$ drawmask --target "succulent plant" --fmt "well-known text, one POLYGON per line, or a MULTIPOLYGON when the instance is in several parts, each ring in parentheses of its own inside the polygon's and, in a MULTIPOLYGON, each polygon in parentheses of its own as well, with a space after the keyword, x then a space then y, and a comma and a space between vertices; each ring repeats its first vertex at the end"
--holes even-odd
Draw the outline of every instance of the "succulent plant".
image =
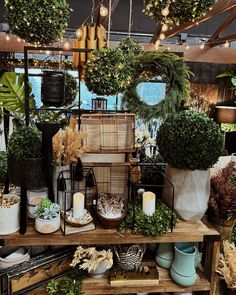
POLYGON ((36 206, 34 214, 35 216, 35 218, 45 219, 46 220, 50 220, 56 217, 57 217, 60 212, 60 205, 56 204, 57 203, 53 203, 48 199, 43 199, 40 204, 36 206))

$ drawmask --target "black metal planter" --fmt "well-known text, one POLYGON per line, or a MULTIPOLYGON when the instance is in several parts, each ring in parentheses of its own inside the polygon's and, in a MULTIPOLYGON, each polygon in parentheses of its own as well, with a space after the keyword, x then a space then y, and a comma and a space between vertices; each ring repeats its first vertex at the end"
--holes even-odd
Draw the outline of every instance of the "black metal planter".
POLYGON ((53 106, 58 107, 63 105, 64 104, 65 92, 65 77, 63 72, 59 71, 45 71, 47 70, 43 71, 42 79, 41 94, 41 99, 45 107, 46 106, 53 106))

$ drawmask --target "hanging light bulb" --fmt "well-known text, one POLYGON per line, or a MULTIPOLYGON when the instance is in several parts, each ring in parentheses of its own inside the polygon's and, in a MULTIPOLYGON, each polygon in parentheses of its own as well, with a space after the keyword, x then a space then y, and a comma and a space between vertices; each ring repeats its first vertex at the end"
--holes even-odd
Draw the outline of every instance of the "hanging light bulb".
POLYGON ((205 43, 201 44, 200 49, 204 49, 205 48, 205 44, 203 44, 205 43))
POLYGON ((168 25, 167 24, 163 24, 162 27, 162 32, 166 32, 168 29, 168 25))
POLYGON ((100 6, 100 14, 102 17, 106 17, 108 14, 108 10, 102 3, 100 6))
POLYGON ((159 37, 160 40, 164 40, 165 38, 165 34, 163 33, 161 33, 159 37))
POLYGON ((21 42, 21 38, 19 36, 17 39, 17 42, 21 42))
POLYGON ((7 33, 5 38, 8 42, 10 39, 10 38, 9 34, 8 35, 7 33))
POLYGON ((169 9, 169 5, 167 5, 161 12, 164 17, 168 16, 170 12, 169 9))
POLYGON ((64 42, 63 46, 65 50, 66 48, 67 50, 70 49, 70 43, 71 42, 68 41, 64 42))
POLYGON ((227 40, 224 45, 225 48, 229 48, 230 44, 229 44, 228 40, 227 40))
POLYGON ((82 36, 83 34, 83 32, 81 28, 80 28, 79 27, 76 31, 76 35, 79 40, 82 36))
POLYGON ((187 45, 185 46, 186 50, 189 50, 190 47, 191 46, 187 45))

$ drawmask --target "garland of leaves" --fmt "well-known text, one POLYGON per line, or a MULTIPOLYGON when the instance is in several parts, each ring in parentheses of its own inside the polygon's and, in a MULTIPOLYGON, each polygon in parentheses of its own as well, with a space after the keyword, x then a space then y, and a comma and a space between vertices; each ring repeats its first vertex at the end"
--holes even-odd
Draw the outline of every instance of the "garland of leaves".
POLYGON ((145 14, 155 21, 157 23, 172 25, 179 25, 186 22, 193 21, 197 18, 202 17, 216 1, 214 0, 171 0, 167 1, 159 0, 144 0, 145 10, 145 14), (167 6, 169 11, 168 16, 163 15, 163 11, 167 6))
POLYGON ((6 0, 5 3, 6 17, 10 27, 11 32, 28 42, 31 43, 43 45, 48 45, 59 40, 63 35, 67 25, 70 15, 70 9, 68 4, 66 0, 36 0, 32 1, 24 0, 6 0))
POLYGON ((134 67, 135 65, 135 74, 132 81, 122 98, 123 105, 130 111, 136 114, 140 118, 147 121, 153 118, 164 117, 170 113, 177 112, 182 105, 190 98, 190 81, 189 83, 190 72, 188 67, 184 62, 182 58, 165 50, 161 50, 153 52, 145 52, 135 57, 134 67), (138 84, 149 80, 153 80, 162 81, 167 84, 165 98, 156 105, 149 105, 145 102, 141 100, 136 88, 138 84))
POLYGON ((157 203, 155 212, 152 216, 148 216, 143 213, 141 206, 135 204, 134 206, 130 204, 128 206, 128 210, 125 221, 119 226, 119 231, 123 231, 126 229, 132 229, 135 234, 141 234, 155 236, 159 236, 162 234, 167 232, 171 227, 172 220, 175 227, 177 220, 175 213, 161 201, 157 199, 157 203))
POLYGON ((127 55, 120 49, 114 49, 105 48, 93 52, 92 58, 86 63, 85 70, 85 83, 89 91, 90 91, 99 95, 115 95, 124 91, 131 81, 133 73, 133 70, 129 63, 129 59, 127 55))

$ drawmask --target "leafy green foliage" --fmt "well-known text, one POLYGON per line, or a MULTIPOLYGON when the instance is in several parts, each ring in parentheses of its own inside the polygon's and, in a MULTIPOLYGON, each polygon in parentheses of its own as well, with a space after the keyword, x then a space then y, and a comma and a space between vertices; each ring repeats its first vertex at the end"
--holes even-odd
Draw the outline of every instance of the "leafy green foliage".
POLYGON ((38 218, 50 220, 56 217, 57 217, 60 212, 60 207, 58 204, 54 203, 53 203, 48 199, 43 199, 40 204, 36 206, 34 214, 36 218, 38 218))
POLYGON ((73 103, 76 97, 77 91, 77 82, 76 80, 71 74, 67 73, 65 75, 65 105, 69 105, 73 103))
POLYGON ((170 229, 172 217, 173 217, 173 226, 175 226, 177 222, 176 216, 174 212, 162 202, 158 199, 155 212, 152 216, 148 216, 143 213, 141 206, 135 204, 134 208, 130 203, 128 206, 128 210, 125 221, 119 226, 119 230, 121 231, 127 228, 133 229, 133 232, 137 234, 142 234, 147 235, 158 236, 166 232, 170 229), (135 220, 132 218, 135 217, 135 220))
POLYGON ((165 22, 167 24, 171 26, 175 25, 179 25, 183 23, 191 21, 195 19, 203 16, 215 2, 215 0, 198 0, 200 1, 192 0, 179 0, 171 1, 171 4, 169 6, 169 13, 166 18, 162 15, 162 11, 167 5, 169 1, 155 0, 144 0, 145 10, 145 14, 155 21, 157 23, 161 23, 165 22))
POLYGON ((160 50, 153 52, 143 52, 135 57, 134 66, 135 73, 129 87, 125 92, 123 96, 122 101, 126 108, 144 120, 148 121, 153 118, 164 117, 170 113, 176 112, 183 104, 189 100, 190 94, 190 85, 189 78, 191 73, 182 58, 166 50, 160 50), (143 101, 142 101, 137 92, 136 88, 138 84, 147 81, 152 80, 152 75, 159 78, 162 82, 167 84, 165 98, 156 105, 149 105, 143 101), (146 74, 147 73, 151 75, 150 79, 146 74))
POLYGON ((157 135, 157 144, 159 148, 159 151, 165 162, 166 162, 174 167, 179 169, 196 170, 205 170, 213 166, 224 151, 224 147, 223 134, 217 124, 205 114, 193 111, 184 111, 179 113, 168 116, 162 125, 161 125, 157 135))
MULTIPOLYGON (((17 74, 14 72, 5 72, 0 78, 0 106, 3 107, 7 110, 14 113, 15 112, 25 113, 24 102, 25 94, 25 90, 24 75, 22 74, 17 74)), ((30 95, 30 107, 33 108, 35 107, 35 103, 34 99, 32 95, 30 95)), ((32 87, 30 83, 28 85, 30 93, 31 93, 32 89, 32 87)))
POLYGON ((7 153, 4 151, 0 151, 0 183, 2 183, 6 180, 5 179, 7 172, 7 153))
POLYGON ((47 291, 49 295, 54 295, 58 293, 60 293, 64 295, 81 295, 82 293, 81 287, 81 283, 84 277, 83 271, 80 270, 76 268, 75 268, 69 272, 66 276, 59 280, 54 279, 49 282, 47 286, 47 291))
POLYGON ((114 49, 105 48, 93 52, 92 58, 86 63, 85 70, 85 83, 88 88, 88 90, 99 95, 115 95, 124 91, 131 82, 131 78, 133 74, 133 70, 130 65, 128 55, 124 53, 121 49, 114 49))
POLYGON ((41 133, 35 128, 34 128, 26 126, 14 130, 9 139, 8 148, 8 153, 13 156, 17 159, 30 158, 37 158, 41 157, 41 143, 42 145, 41 133))
POLYGON ((119 42, 119 48, 123 51, 128 52, 132 51, 137 53, 141 51, 141 47, 139 46, 139 42, 136 40, 132 38, 128 37, 123 39, 119 42))
POLYGON ((11 32, 15 34, 26 41, 30 43, 36 43, 42 45, 49 45, 53 42, 57 41, 62 37, 67 26, 68 21, 70 16, 70 9, 68 4, 66 0, 36 0, 32 1, 24 0, 6 0, 5 5, 6 17, 10 27, 11 32))

